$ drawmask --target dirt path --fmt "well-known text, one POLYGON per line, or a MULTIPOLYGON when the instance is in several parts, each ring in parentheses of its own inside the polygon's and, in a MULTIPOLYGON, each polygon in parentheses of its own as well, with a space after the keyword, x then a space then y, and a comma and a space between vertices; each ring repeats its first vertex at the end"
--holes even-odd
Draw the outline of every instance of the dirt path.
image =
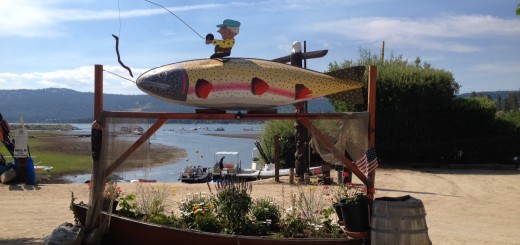
MULTIPOLYGON (((520 244, 520 171, 466 170, 426 170, 420 171, 379 169, 376 178, 376 197, 410 195, 423 201, 427 214, 426 219, 429 230, 429 236, 434 244, 520 244)), ((0 244, 38 244, 59 225, 65 222, 73 222, 73 216, 69 208, 72 191, 78 197, 78 201, 88 202, 88 187, 84 184, 43 184, 38 186, 12 185, 0 185, 0 240, 0 244)), ((253 196, 270 196, 280 200, 289 197, 289 192, 296 192, 296 187, 285 184, 274 184, 273 180, 254 181, 253 196)), ((166 183, 167 186, 173 188, 177 194, 168 201, 173 204, 190 192, 208 191, 207 184, 198 184, 166 183)), ((136 184, 132 183, 119 184, 125 192, 134 192, 136 184)))

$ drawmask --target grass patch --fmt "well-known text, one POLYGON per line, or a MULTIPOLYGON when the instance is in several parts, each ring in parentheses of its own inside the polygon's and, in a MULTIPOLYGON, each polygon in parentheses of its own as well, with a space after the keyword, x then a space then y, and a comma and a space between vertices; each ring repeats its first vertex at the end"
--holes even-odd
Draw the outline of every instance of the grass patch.
MULTIPOLYGON (((54 167, 51 172, 55 174, 80 173, 88 173, 92 168, 92 159, 90 153, 90 138, 82 138, 72 135, 59 132, 49 131, 29 131, 28 133, 29 137, 28 142, 30 152, 34 162, 37 164, 54 167)), ((5 156, 11 156, 5 147, 0 147, 0 153, 5 156)), ((10 157, 6 157, 7 162, 11 162, 14 160, 10 157)))
MULTIPOLYGON (((91 157, 91 146, 90 137, 79 136, 70 131, 54 131, 28 130, 29 139, 28 142, 30 152, 34 162, 46 166, 52 166, 51 174, 63 175, 64 174, 73 174, 90 173, 93 161, 91 157)), ((177 159, 186 157, 185 151, 172 147, 165 146, 157 144, 150 148, 150 160, 154 166, 173 162, 177 159)), ((10 155, 5 147, 0 146, 0 153, 5 156, 8 162, 13 162, 13 158, 6 157, 10 155)), ((129 166, 137 168, 143 165, 139 162, 139 166, 129 166)))

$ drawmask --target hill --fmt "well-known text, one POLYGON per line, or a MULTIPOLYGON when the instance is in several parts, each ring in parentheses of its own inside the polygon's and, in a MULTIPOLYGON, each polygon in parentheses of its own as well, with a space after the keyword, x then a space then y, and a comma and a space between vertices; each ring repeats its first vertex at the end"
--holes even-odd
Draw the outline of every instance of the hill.
MULTIPOLYGON (((69 89, 57 88, 46 88, 48 89, 29 90, 25 89, 17 90, 0 90, 0 113, 10 122, 18 122, 20 115, 24 117, 25 122, 32 123, 89 123, 93 121, 94 95, 92 92, 80 92, 69 89)), ((105 94, 103 98, 103 105, 105 110, 118 111, 137 111, 176 112, 185 113, 194 112, 195 108, 162 101, 148 95, 127 95, 105 94)), ((309 102, 309 112, 332 112, 333 108, 327 99, 319 99, 309 102)), ((281 113, 294 112, 293 105, 281 107, 277 110, 281 113)))
POLYGON ((493 100, 495 100, 499 97, 501 97, 503 99, 507 98, 511 93, 516 92, 517 91, 487 91, 485 92, 477 92, 465 93, 458 95, 458 97, 463 98, 465 98, 477 96, 482 96, 489 97, 493 100))

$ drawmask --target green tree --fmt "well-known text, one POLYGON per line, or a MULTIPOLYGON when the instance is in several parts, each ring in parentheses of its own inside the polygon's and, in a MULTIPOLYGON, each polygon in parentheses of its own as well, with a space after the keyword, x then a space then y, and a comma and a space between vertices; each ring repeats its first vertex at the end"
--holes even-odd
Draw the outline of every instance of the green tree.
POLYGON ((294 167, 295 158, 294 154, 295 154, 296 147, 294 131, 294 121, 268 121, 265 126, 264 131, 261 137, 261 144, 263 149, 270 159, 274 159, 274 140, 275 136, 280 136, 280 165, 285 168, 294 167))
MULTIPOLYGON (((506 161, 515 155, 519 154, 518 144, 513 143, 514 136, 520 137, 519 130, 503 121, 497 121, 495 117, 496 109, 494 102, 485 97, 479 97, 475 92, 474 97, 467 99, 456 99, 459 88, 451 72, 433 68, 430 64, 428 68, 418 65, 419 59, 410 62, 402 57, 391 55, 387 60, 382 60, 367 50, 361 49, 359 61, 347 60, 341 64, 335 63, 330 64, 330 69, 338 69, 358 65, 374 65, 378 66, 376 113, 376 141, 378 152, 378 156, 389 161, 410 162, 431 162, 506 161)), ((337 110, 347 109, 366 110, 366 107, 360 106, 347 105, 339 101, 332 101, 337 110)))

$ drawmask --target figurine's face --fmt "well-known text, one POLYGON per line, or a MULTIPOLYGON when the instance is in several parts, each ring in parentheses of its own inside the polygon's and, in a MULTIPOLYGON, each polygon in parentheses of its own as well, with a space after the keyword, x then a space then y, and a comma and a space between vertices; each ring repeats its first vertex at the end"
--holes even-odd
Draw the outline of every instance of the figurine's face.
POLYGON ((229 28, 225 27, 223 27, 219 29, 218 32, 219 33, 221 34, 223 39, 232 39, 236 34, 232 32, 229 28))

